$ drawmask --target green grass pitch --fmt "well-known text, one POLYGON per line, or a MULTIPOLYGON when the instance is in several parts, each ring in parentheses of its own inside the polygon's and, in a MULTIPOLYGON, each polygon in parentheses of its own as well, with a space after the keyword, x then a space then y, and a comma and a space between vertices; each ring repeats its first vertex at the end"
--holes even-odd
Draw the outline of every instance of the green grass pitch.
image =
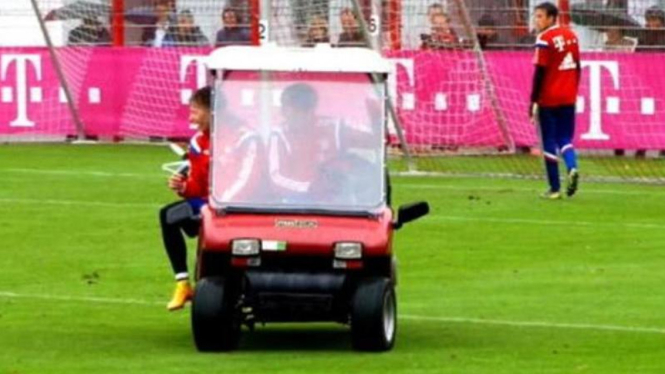
POLYGON ((662 186, 582 183, 580 195, 568 201, 540 201, 537 196, 544 188, 543 181, 463 178, 394 178, 394 198, 398 204, 425 198, 433 208, 431 215, 399 231, 395 242, 400 266, 398 294, 399 320, 397 344, 394 350, 380 355, 352 352, 347 327, 332 324, 259 326, 254 333, 244 333, 240 351, 227 354, 200 354, 192 347, 188 310, 169 314, 164 308, 172 287, 171 273, 158 236, 157 209, 173 199, 159 166, 174 159, 167 147, 133 146, 4 145, 0 149, 0 373, 342 373, 665 373, 665 190, 662 186))

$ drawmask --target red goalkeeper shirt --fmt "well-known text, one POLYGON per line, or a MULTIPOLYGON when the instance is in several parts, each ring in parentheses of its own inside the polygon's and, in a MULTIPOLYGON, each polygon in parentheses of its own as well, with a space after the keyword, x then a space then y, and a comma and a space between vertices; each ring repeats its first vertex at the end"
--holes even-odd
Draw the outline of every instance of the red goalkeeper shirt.
POLYGON ((535 64, 545 68, 545 75, 541 92, 537 102, 542 107, 553 107, 575 105, 577 98, 580 75, 580 62, 579 41, 574 32, 568 28, 553 26, 539 35, 536 44, 535 64))
POLYGON ((190 168, 188 176, 186 180, 185 189, 180 195, 185 198, 202 198, 207 199, 209 194, 209 175, 210 153, 210 131, 197 132, 191 139, 188 150, 187 157, 190 164, 190 168))

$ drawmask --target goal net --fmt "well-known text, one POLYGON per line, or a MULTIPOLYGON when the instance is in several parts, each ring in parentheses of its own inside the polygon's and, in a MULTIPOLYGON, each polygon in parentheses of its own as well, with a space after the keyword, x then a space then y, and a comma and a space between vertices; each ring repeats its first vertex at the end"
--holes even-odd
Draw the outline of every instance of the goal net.
MULTIPOLYGON (((69 135, 76 135, 77 129, 63 89, 52 63, 53 59, 46 46, 43 33, 30 1, 14 1, 0 3, 0 141, 39 141, 62 140, 69 135)), ((48 33, 56 44, 62 44, 64 24, 47 24, 48 33)), ((74 89, 81 74, 71 74, 74 89)), ((65 66, 71 72, 78 64, 73 62, 65 66)))
MULTIPOLYGON (((14 38, 0 36, 2 59, 1 139, 33 139, 82 135, 103 139, 185 138, 193 132, 187 121, 187 102, 192 92, 209 81, 201 59, 217 45, 275 43, 279 46, 309 46, 325 42, 337 47, 373 47, 391 60, 394 71, 388 88, 395 117, 390 124, 394 170, 449 174, 542 176, 542 161, 537 131, 529 121, 527 109, 531 87, 534 34, 529 22, 538 0, 173 0, 35 0, 53 46, 50 56, 44 39, 23 37, 17 46, 14 38), (411 163, 406 160, 402 151, 404 144, 410 149, 411 163), (402 145, 397 129, 404 132, 402 145)), ((665 17, 659 0, 559 0, 560 22, 573 28, 579 35, 583 52, 583 75, 577 105, 577 135, 575 141, 585 176, 652 181, 664 181, 665 131, 665 76, 659 66, 665 66, 665 17)), ((34 32, 39 23, 28 0, 0 4, 0 16, 15 19, 14 23, 0 22, 0 35, 34 32)))
MULTIPOLYGON (((270 40, 279 44, 307 46, 319 41, 347 47, 349 39, 368 37, 371 44, 392 61, 395 73, 391 85, 391 99, 412 156, 412 167, 408 168, 399 151, 393 163, 395 171, 411 170, 441 174, 469 174, 542 176, 542 160, 539 135, 529 119, 528 108, 533 70, 533 47, 536 35, 530 24, 534 8, 542 1, 512 0, 485 1, 479 0, 385 0, 381 1, 345 0, 320 1, 310 0, 271 0, 270 40), (349 9, 361 17, 354 20, 365 30, 352 37, 353 16, 349 21, 349 9)), ((561 12, 560 23, 572 27, 579 35, 583 52, 583 75, 577 103, 577 134, 575 142, 585 174, 602 179, 622 179, 656 181, 664 178, 665 114, 662 85, 665 77, 652 68, 665 62, 665 26, 660 20, 663 14, 658 1, 646 0, 609 1, 571 1, 558 1, 561 12)))

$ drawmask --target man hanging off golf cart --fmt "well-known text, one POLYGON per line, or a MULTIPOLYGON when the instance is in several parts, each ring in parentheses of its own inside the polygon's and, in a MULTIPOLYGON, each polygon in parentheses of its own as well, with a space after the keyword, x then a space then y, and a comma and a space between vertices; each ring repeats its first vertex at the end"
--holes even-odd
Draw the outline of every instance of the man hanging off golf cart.
POLYGON ((282 49, 270 47, 229 47, 212 52, 207 66, 218 73, 214 88, 210 188, 209 203, 202 208, 192 311, 192 327, 196 347, 203 351, 231 350, 238 346, 242 324, 253 328, 255 323, 282 322, 333 321, 350 325, 354 348, 364 350, 388 350, 393 346, 396 330, 395 264, 392 243, 393 230, 428 213, 427 203, 418 203, 400 208, 397 220, 387 202, 388 191, 385 175, 385 98, 388 63, 376 53, 365 49, 282 49), (252 159, 246 148, 236 146, 237 139, 224 135, 225 119, 216 101, 223 97, 227 99, 227 111, 242 119, 252 137, 262 141, 252 159), (248 170, 260 170, 249 193, 234 193, 237 179, 224 172, 230 169, 241 175, 248 170))

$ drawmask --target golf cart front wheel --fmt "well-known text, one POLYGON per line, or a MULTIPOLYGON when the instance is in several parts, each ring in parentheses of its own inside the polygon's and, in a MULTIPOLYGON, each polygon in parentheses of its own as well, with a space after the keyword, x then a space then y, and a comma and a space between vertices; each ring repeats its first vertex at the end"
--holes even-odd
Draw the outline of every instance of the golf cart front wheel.
POLYGON ((386 351, 392 349, 396 338, 397 316, 396 298, 393 283, 387 278, 372 278, 360 282, 352 300, 351 323, 352 342, 354 349, 364 351, 386 351))
POLYGON ((227 281, 221 277, 202 278, 197 282, 192 306, 191 319, 194 341, 198 350, 204 352, 229 351, 237 348, 240 337, 240 324, 235 311, 235 299, 227 281))

